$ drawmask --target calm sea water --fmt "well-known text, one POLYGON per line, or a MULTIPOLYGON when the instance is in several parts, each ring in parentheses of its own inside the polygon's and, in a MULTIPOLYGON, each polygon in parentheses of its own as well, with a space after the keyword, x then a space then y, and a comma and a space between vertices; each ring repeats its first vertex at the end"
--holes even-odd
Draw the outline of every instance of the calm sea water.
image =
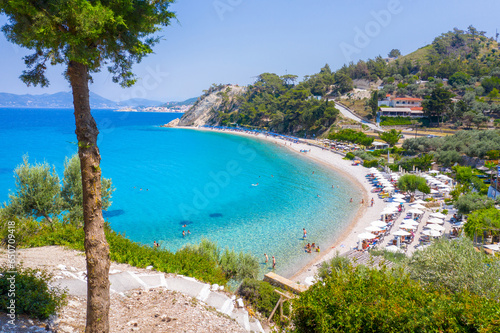
MULTIPOLYGON (((174 251, 189 243, 197 243, 204 237, 216 241, 222 246, 250 252, 261 260, 262 274, 272 269, 263 263, 264 253, 277 258, 277 273, 290 276, 298 266, 304 264, 315 255, 303 252, 302 228, 306 228, 309 242, 316 242, 325 249, 342 231, 351 220, 355 212, 346 208, 349 198, 359 201, 362 194, 346 180, 330 170, 284 148, 264 141, 229 134, 157 127, 179 116, 175 114, 157 113, 131 113, 95 110, 94 114, 100 130, 99 145, 102 157, 101 167, 104 177, 111 178, 116 189, 112 198, 113 204, 105 216, 115 231, 124 233, 132 240, 151 245, 155 239, 164 247, 174 251), (192 233, 183 237, 182 230, 192 233), (340 187, 332 190, 332 183, 340 187)), ((45 161, 54 166, 62 178, 64 159, 76 153, 73 111, 69 109, 0 109, 0 188, 0 202, 8 201, 8 192, 15 188, 13 169, 22 162, 22 155, 28 154, 31 163, 45 161)))

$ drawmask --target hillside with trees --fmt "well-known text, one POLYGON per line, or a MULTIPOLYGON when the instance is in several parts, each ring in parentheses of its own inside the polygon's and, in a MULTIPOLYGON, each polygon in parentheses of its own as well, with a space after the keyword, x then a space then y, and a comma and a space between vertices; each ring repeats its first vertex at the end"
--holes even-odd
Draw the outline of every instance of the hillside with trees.
MULTIPOLYGON (((378 109, 378 102, 390 95, 394 97, 415 97, 424 99, 422 106, 426 119, 420 122, 425 126, 432 124, 442 125, 447 124, 457 128, 479 128, 489 123, 492 116, 497 117, 500 110, 500 49, 496 40, 486 37, 486 33, 471 26, 464 30, 454 29, 435 38, 431 44, 423 47, 410 54, 402 56, 397 48, 388 52, 389 58, 378 57, 345 65, 334 72, 327 63, 318 73, 305 76, 301 82, 296 75, 287 74, 282 76, 272 73, 263 73, 236 99, 228 96, 227 85, 213 85, 194 105, 215 94, 222 99, 206 118, 209 125, 236 125, 260 128, 280 133, 312 136, 330 132, 331 128, 340 118, 332 100, 341 100, 361 116, 374 120, 378 109), (354 88, 360 84, 368 88, 369 98, 356 96, 354 88)), ((400 119, 390 123, 411 125, 410 119, 400 119)))

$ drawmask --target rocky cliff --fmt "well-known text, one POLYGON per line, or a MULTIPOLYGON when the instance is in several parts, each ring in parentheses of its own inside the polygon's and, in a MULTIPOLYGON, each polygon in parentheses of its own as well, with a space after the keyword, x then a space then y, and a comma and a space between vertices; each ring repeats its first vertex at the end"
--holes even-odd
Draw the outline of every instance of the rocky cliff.
POLYGON ((219 125, 219 112, 229 113, 237 110, 239 106, 239 101, 238 97, 244 94, 247 88, 236 85, 214 85, 201 96, 191 108, 183 115, 178 124, 178 126, 192 126, 215 125, 219 125))

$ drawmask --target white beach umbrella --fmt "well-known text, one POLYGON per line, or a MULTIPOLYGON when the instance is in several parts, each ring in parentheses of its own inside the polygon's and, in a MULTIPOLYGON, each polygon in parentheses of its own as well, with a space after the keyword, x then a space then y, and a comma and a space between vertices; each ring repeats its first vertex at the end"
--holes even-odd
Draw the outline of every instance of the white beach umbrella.
POLYGON ((414 225, 419 225, 419 222, 415 221, 411 219, 407 219, 403 220, 402 224, 412 225, 416 226, 414 225))
POLYGON ((444 220, 434 217, 432 217, 426 221, 428 222, 426 223, 437 224, 444 224, 444 220))
POLYGON ((441 233, 438 231, 430 229, 429 229, 422 231, 422 234, 433 237, 437 237, 441 236, 441 233))
POLYGON ((377 237, 377 236, 369 232, 364 232, 366 233, 362 233, 358 235, 358 238, 361 240, 372 239, 377 237))
POLYGON ((426 203, 426 202, 420 199, 417 200, 412 203, 417 204, 422 204, 426 203))
POLYGON ((403 230, 399 230, 395 232, 391 235, 398 236, 407 236, 412 234, 403 230))
POLYGON ((413 204, 409 206, 413 207, 411 208, 414 209, 425 209, 426 207, 420 204, 413 204))
POLYGON ((411 209, 410 208, 409 213, 414 214, 422 214, 425 213, 421 210, 417 209, 411 209))
POLYGON ((403 203, 407 202, 405 200, 400 198, 398 198, 391 200, 394 202, 403 203))
POLYGON ((444 214, 437 212, 433 213, 431 213, 430 216, 433 217, 443 219, 447 217, 444 214))
POLYGON ((401 252, 402 254, 403 250, 402 250, 395 245, 391 245, 389 246, 388 246, 384 249, 390 252, 396 253, 397 252, 401 252))
POLYGON ((406 196, 402 194, 398 193, 396 194, 395 194, 391 197, 395 198, 404 199, 406 196))
POLYGON ((429 224, 424 227, 426 228, 438 231, 443 231, 446 229, 442 226, 437 224, 429 224))
POLYGON ((431 189, 430 192, 430 194, 438 194, 439 192, 437 190, 431 189))
POLYGON ((483 245, 483 247, 487 248, 494 251, 500 251, 500 245, 498 244, 493 244, 489 245, 483 245))
POLYGON ((400 227, 400 229, 404 229, 415 230, 419 227, 414 225, 408 224, 401 224, 400 227))
POLYGON ((378 232, 383 231, 383 229, 379 227, 371 225, 371 226, 366 227, 365 230, 372 232, 378 232))
POLYGON ((436 170, 435 170, 430 170, 429 173, 432 174, 436 174, 440 172, 436 170))
POLYGON ((379 221, 374 221, 370 223, 373 226, 379 227, 383 227, 387 226, 387 223, 386 223, 382 221, 378 220, 379 221))

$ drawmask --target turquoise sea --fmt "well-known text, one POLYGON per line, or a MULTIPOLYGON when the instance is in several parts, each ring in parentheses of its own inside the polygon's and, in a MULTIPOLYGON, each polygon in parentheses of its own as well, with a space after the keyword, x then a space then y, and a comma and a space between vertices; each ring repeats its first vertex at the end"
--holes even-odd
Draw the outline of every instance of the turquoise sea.
MULTIPOLYGON (((115 112, 107 110, 94 110, 94 114, 100 130, 99 145, 102 157, 101 167, 105 178, 111 178, 116 189, 112 198, 113 204, 105 216, 114 230, 125 233, 132 240, 151 245, 155 239, 164 247, 174 251, 189 243, 197 243, 204 237, 218 242, 222 246, 250 252, 261 260, 262 274, 272 269, 264 263, 264 253, 277 258, 277 273, 290 277, 297 268, 313 258, 314 254, 308 254, 303 251, 302 228, 306 228, 309 242, 316 242, 324 249, 336 239, 357 213, 348 207, 349 197, 358 203, 362 194, 349 181, 327 168, 275 144, 256 139, 225 133, 163 128, 158 127, 181 115, 180 114, 115 112), (189 236, 182 237, 183 230, 192 232, 189 236)), ((73 109, 0 109, 0 175, 0 202, 7 202, 9 190, 15 189, 13 171, 22 161, 23 154, 28 154, 31 163, 45 161, 54 166, 62 178, 64 159, 77 152, 73 109)))

